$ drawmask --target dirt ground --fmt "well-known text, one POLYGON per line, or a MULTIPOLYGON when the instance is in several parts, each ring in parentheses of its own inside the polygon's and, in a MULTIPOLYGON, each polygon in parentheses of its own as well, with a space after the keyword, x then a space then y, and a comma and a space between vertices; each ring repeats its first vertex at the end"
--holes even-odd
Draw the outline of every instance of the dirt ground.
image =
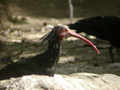
MULTIPOLYGON (((73 38, 70 37, 70 38, 65 39, 62 44, 61 50, 61 54, 60 59, 56 67, 56 73, 65 74, 69 74, 79 72, 100 73, 99 74, 111 73, 115 74, 120 75, 120 57, 118 53, 116 53, 116 49, 114 49, 115 61, 115 63, 110 63, 111 59, 109 55, 109 49, 108 51, 109 44, 103 41, 98 45, 96 45, 103 48, 101 50, 101 48, 99 49, 101 53, 100 55, 96 55, 95 51, 90 47, 84 45, 86 45, 86 44, 80 40, 73 38)), ((66 24, 70 22, 70 20, 68 19, 59 19, 49 18, 51 19, 45 18, 36 18, 26 17, 26 23, 22 24, 10 24, 10 28, 3 34, 0 35, 0 36, 2 40, 7 42, 7 44, 0 48, 1 52, 0 50, 1 55, 0 58, 9 57, 11 56, 14 61, 15 61, 22 57, 28 57, 34 55, 39 52, 39 41, 41 37, 42 36, 46 33, 49 32, 49 29, 43 26, 43 23, 47 22, 46 23, 54 25, 57 24, 61 23, 62 24, 66 24), (23 38, 33 43, 21 43, 21 42, 23 38), (16 53, 20 52, 21 50, 23 51, 21 55, 20 53, 17 57, 16 53), (14 42, 17 42, 16 45, 11 44, 14 42)), ((1 59, 0 61, 1 65, 0 63, 1 68, 5 66, 8 61, 1 59)), ((74 19, 73 22, 76 20, 78 19, 74 19)), ((95 41, 93 40, 92 40, 93 42, 95 41)))

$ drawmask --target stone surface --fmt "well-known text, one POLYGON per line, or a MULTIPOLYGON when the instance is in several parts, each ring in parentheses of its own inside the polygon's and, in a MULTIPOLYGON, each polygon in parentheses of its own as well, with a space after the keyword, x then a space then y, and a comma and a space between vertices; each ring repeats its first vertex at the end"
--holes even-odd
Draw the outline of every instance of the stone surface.
POLYGON ((59 74, 54 75, 54 77, 45 76, 41 75, 33 75, 25 76, 18 78, 12 78, 8 80, 6 80, 0 81, 0 90, 120 90, 120 77, 116 75, 112 74, 101 74, 101 75, 89 73, 75 73, 77 74, 72 74, 68 76, 66 75, 57 75, 59 74))

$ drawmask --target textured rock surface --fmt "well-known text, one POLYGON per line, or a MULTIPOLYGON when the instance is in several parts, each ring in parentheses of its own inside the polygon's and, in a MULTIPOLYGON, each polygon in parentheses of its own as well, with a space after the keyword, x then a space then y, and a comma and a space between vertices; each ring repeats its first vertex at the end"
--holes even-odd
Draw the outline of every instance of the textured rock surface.
POLYGON ((6 80, 0 81, 0 90, 120 90, 120 77, 116 75, 110 74, 103 74, 101 75, 89 73, 78 73, 74 74, 69 75, 71 76, 61 75, 57 75, 57 74, 53 77, 44 76, 40 75, 35 75, 25 76, 18 78, 11 78, 10 80, 6 80))

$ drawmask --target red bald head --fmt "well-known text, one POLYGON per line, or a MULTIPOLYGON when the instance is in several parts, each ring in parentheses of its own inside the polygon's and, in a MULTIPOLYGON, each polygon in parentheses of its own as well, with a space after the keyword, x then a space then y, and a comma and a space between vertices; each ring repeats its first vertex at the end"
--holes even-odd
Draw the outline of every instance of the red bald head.
POLYGON ((91 46, 93 47, 97 54, 101 53, 99 51, 93 43, 84 37, 79 34, 78 34, 71 30, 65 25, 58 24, 56 27, 56 32, 60 37, 60 43, 62 41, 65 36, 72 36, 80 39, 87 43, 91 46))

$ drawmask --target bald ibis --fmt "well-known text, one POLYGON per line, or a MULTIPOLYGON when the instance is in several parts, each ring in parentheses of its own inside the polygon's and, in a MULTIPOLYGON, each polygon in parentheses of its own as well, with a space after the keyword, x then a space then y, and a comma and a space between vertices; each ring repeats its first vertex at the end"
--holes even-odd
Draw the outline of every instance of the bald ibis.
POLYGON ((68 24, 69 28, 71 29, 75 29, 77 33, 84 32, 88 34, 93 35, 102 40, 106 40, 110 42, 111 46, 109 48, 110 57, 111 57, 113 63, 114 61, 113 47, 120 48, 120 38, 119 34, 120 24, 120 17, 114 16, 96 16, 94 17, 90 17, 80 20, 79 20, 72 24, 68 24))
POLYGON ((46 75, 53 76, 55 72, 55 66, 59 58, 60 50, 60 46, 62 41, 64 37, 68 35, 71 36, 82 39, 84 41, 89 44, 89 45, 93 47, 93 49, 97 52, 95 53, 99 53, 99 51, 93 43, 82 36, 70 30, 67 26, 63 25, 56 25, 52 30, 52 31, 45 35, 40 39, 42 39, 41 43, 44 43, 47 39, 48 43, 48 46, 45 46, 48 48, 41 54, 39 54, 33 57, 25 59, 26 60, 21 60, 18 62, 11 64, 10 64, 1 70, 0 71, 0 80, 7 79, 11 77, 18 77, 24 75, 37 74, 42 75, 46 75))

